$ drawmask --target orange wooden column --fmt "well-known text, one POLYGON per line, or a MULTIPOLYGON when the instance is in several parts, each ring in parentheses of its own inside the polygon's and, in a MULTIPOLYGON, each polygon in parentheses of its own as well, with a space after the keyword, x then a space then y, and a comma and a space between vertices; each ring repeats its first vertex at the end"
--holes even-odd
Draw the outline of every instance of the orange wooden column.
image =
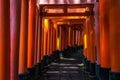
POLYGON ((69 28, 71 28, 70 31, 70 43, 72 47, 74 44, 74 31, 72 26, 69 28))
POLYGON ((53 28, 51 24, 53 23, 50 21, 50 54, 52 54, 52 41, 53 43, 52 39, 53 40, 52 36, 52 32, 53 28))
POLYGON ((80 37, 80 31, 78 29, 78 33, 77 44, 80 45, 80 41, 81 37, 80 39, 81 35, 80 37))
POLYGON ((84 57, 87 58, 87 35, 85 31, 84 34, 84 57))
POLYGON ((89 45, 88 44, 89 40, 87 39, 89 39, 88 32, 89 24, 88 26, 89 22, 89 18, 87 17, 85 22, 85 26, 83 30, 83 34, 84 48, 84 62, 86 69, 86 71, 89 71, 89 66, 90 62, 88 54, 89 54, 89 45))
POLYGON ((44 29, 43 34, 43 53, 42 53, 44 57, 46 54, 46 33, 44 29))
POLYGON ((49 48, 50 42, 50 30, 48 30, 47 39, 47 55, 49 55, 50 51, 49 50, 50 46, 49 48))
POLYGON ((21 12, 21 0, 10 0, 10 30, 11 34, 10 35, 11 46, 10 50, 11 48, 10 57, 10 72, 11 76, 10 74, 10 80, 17 80, 18 78, 18 69, 19 55, 19 45, 20 31, 20 18, 21 14, 20 16, 21 12))
POLYGON ((38 49, 39 51, 38 47, 39 49, 38 43, 39 45, 39 34, 40 36, 39 31, 39 23, 38 25, 39 19, 39 10, 38 6, 36 6, 36 10, 35 23, 35 44, 34 57, 34 65, 37 64, 37 59, 39 58, 39 54, 38 49))
POLYGON ((38 38, 37 42, 38 40, 37 45, 38 43, 37 48, 37 62, 38 64, 41 60, 41 58, 42 54, 41 56, 42 52, 41 54, 42 46, 42 16, 40 14, 38 22, 38 38))
POLYGON ((77 45, 80 45, 80 31, 78 29, 78 35, 77 33, 78 36, 77 41, 77 45))
POLYGON ((57 49, 57 37, 58 33, 56 32, 58 32, 57 25, 55 22, 53 27, 54 29, 54 34, 53 32, 54 38, 54 51, 58 50, 57 49))
POLYGON ((72 29, 70 25, 69 28, 69 34, 70 38, 69 36, 70 46, 72 46, 72 40, 71 42, 72 38, 71 40, 72 34, 72 29))
POLYGON ((57 50, 57 39, 58 31, 56 27, 55 32, 55 50, 57 50))
POLYGON ((90 33, 91 43, 91 63, 96 63, 96 59, 97 57, 96 58, 95 47, 95 34, 94 21, 94 16, 91 16, 91 21, 90 19, 91 23, 91 29, 90 33))
POLYGON ((56 49, 56 29, 54 27, 53 32, 53 51, 57 50, 56 49))
POLYGON ((76 30, 76 39, 75 44, 78 45, 78 30, 76 30))
POLYGON ((69 44, 69 28, 67 24, 66 27, 66 48, 69 44))
POLYGON ((51 51, 50 47, 51 49, 51 37, 52 39, 51 34, 51 26, 49 24, 49 30, 48 37, 49 35, 48 39, 49 37, 48 44, 49 44, 48 49, 48 55, 50 55, 51 51))
POLYGON ((61 32, 61 50, 64 50, 65 42, 64 35, 65 37, 64 33, 64 29, 62 25, 60 30, 61 32))
POLYGON ((21 18, 20 33, 20 41, 19 56, 19 79, 22 79, 26 77, 27 69, 27 54, 28 50, 27 52, 28 48, 28 0, 22 0, 22 1, 21 5, 22 3, 21 8, 21 18))
POLYGON ((30 0, 29 3, 29 16, 28 20, 29 18, 28 23, 28 60, 27 67, 29 68, 33 68, 34 66, 34 57, 35 43, 35 19, 36 5, 36 0, 30 0))
POLYGON ((41 31, 42 35, 41 36, 41 46, 42 44, 41 51, 41 61, 43 59, 44 53, 43 55, 44 51, 44 27, 42 25, 41 31))
POLYGON ((68 45, 70 46, 71 45, 70 42, 70 36, 71 38, 70 33, 71 29, 69 25, 68 27, 68 45))
POLYGON ((96 46, 97 60, 97 64, 100 65, 100 30, 99 17, 99 2, 96 2, 95 5, 94 9, 95 13, 95 38, 96 46))
POLYGON ((80 30, 80 38, 79 45, 83 45, 83 30, 80 30))
POLYGON ((75 29, 73 30, 74 36, 74 46, 76 43, 76 30, 75 29))
MULTIPOLYGON (((85 25, 83 32, 83 36, 84 46, 84 58, 87 59, 87 28, 86 30, 87 26, 86 27, 85 25)), ((86 25, 87 25, 87 21, 86 20, 86 25)))
POLYGON ((47 55, 47 47, 48 37, 49 25, 49 19, 44 19, 44 24, 43 28, 44 30, 43 35, 44 33, 43 39, 44 39, 43 41, 44 45, 43 43, 44 48, 43 46, 44 49, 43 56, 47 55))
POLYGON ((87 52, 86 57, 89 62, 90 60, 90 19, 91 18, 87 17, 86 22, 86 30, 87 42, 87 52))
POLYGON ((109 22, 109 14, 108 16, 109 12, 109 0, 101 0, 100 3, 100 63, 101 71, 100 69, 101 74, 100 72, 100 78, 107 80, 109 77, 110 62, 110 54, 109 39, 109 25, 110 27, 109 22), (105 73, 105 75, 101 75, 104 73, 105 73))
POLYGON ((55 35, 54 27, 53 29, 52 32, 52 39, 53 37, 52 42, 52 51, 54 51, 54 47, 55 41, 54 39, 55 35))
POLYGON ((96 71, 95 73, 96 60, 97 56, 96 57, 95 46, 95 35, 94 22, 94 16, 92 14, 90 17, 90 27, 89 25, 90 29, 90 48, 89 46, 90 50, 90 74, 95 75, 96 71))
POLYGON ((53 34, 55 34, 53 32, 54 28, 53 27, 53 23, 51 22, 52 25, 50 26, 52 27, 51 34, 52 39, 51 40, 51 52, 53 52, 53 48, 54 40, 53 34))
POLYGON ((120 78, 120 60, 119 62, 120 58, 120 17, 119 19, 120 15, 119 16, 120 12, 120 7, 119 0, 113 1, 114 0, 109 0, 110 2, 110 19, 109 17, 110 21, 110 45, 111 59, 111 71, 110 80, 119 80, 120 78))
POLYGON ((93 5, 96 5, 94 7, 95 17, 94 15, 95 19, 95 38, 96 48, 95 46, 97 58, 95 59, 97 59, 96 62, 96 73, 97 77, 99 77, 100 69, 100 30, 99 17, 99 2, 97 2, 93 5))
POLYGON ((62 36, 63 40, 63 44, 62 42, 63 48, 64 51, 66 44, 66 37, 65 33, 66 31, 65 30, 65 26, 63 26, 62 31, 64 32, 62 34, 63 38, 62 36))
POLYGON ((61 39, 62 35, 61 32, 62 32, 61 30, 61 26, 59 26, 60 36, 60 49, 62 52, 62 44, 61 46, 62 42, 62 37, 61 39))
POLYGON ((86 55, 86 70, 89 71, 89 70, 90 66, 89 68, 90 62, 90 29, 89 31, 90 27, 90 24, 89 26, 90 22, 90 18, 88 17, 87 16, 86 23, 86 36, 87 42, 86 40, 87 44, 86 55))
POLYGON ((0 80, 10 80, 10 0, 0 0, 0 80))
MULTIPOLYGON (((86 25, 86 21, 84 21, 82 26, 82 30, 80 30, 80 34, 81 38, 80 41, 81 39, 80 44, 81 45, 85 44, 84 43, 84 28, 86 25)), ((86 18, 85 17, 85 19, 86 19, 86 18)))
POLYGON ((64 50, 64 43, 65 45, 64 40, 64 30, 62 25, 61 27, 61 49, 64 50))
POLYGON ((92 74, 94 75, 95 73, 95 65, 96 59, 95 46, 95 39, 94 26, 94 17, 95 16, 91 15, 87 17, 86 20, 86 28, 85 26, 86 32, 86 37, 83 37, 87 39, 86 44, 87 42, 86 54, 87 64, 86 68, 87 66, 87 71, 88 71, 92 74))

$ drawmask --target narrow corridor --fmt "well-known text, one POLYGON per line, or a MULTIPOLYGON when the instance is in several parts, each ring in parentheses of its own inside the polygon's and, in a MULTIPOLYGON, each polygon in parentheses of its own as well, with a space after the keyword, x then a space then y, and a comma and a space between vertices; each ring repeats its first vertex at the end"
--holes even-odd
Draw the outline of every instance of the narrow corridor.
POLYGON ((67 55, 67 57, 65 56, 60 58, 60 60, 52 62, 52 63, 47 66, 48 67, 46 72, 44 74, 43 80, 97 80, 96 77, 96 76, 89 75, 91 74, 88 72, 86 72, 86 69, 82 61, 83 60, 82 57, 83 59, 82 54, 83 54, 82 50, 80 51, 79 49, 78 51, 70 53, 71 55, 72 56, 68 55, 70 56, 67 55))
POLYGON ((120 80, 120 0, 0 0, 0 80, 120 80))

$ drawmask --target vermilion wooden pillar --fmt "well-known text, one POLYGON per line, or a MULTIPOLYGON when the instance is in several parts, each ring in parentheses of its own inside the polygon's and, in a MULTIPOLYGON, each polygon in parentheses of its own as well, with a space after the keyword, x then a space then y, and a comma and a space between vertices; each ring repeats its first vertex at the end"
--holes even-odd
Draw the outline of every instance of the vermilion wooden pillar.
POLYGON ((57 48, 57 30, 58 29, 54 28, 54 34, 53 32, 54 36, 54 52, 57 48))
POLYGON ((28 56, 27 61, 27 65, 29 78, 27 79, 31 80, 34 79, 35 75, 34 77, 35 70, 34 65, 34 59, 35 45, 35 25, 36 21, 35 23, 36 8, 36 0, 29 0, 29 11, 28 16, 29 14, 28 19, 28 52, 27 56, 28 54, 27 58, 28 56))
POLYGON ((52 37, 51 42, 51 50, 53 53, 53 45, 54 41, 53 36, 54 32, 53 34, 54 27, 53 29, 53 22, 51 22, 51 28, 52 26, 51 35, 51 39, 52 37))
POLYGON ((90 19, 91 18, 87 17, 86 22, 86 29, 85 27, 86 31, 86 37, 87 41, 85 42, 87 42, 86 55, 86 70, 89 71, 90 71, 90 37, 89 33, 90 35, 89 31, 90 32, 89 30, 90 26, 89 28, 90 19))
POLYGON ((66 26, 63 26, 62 31, 63 31, 62 34, 63 41, 62 46, 63 44, 63 51, 65 49, 66 43, 66 36, 65 32, 66 34, 65 27, 66 26))
POLYGON ((95 68, 96 62, 96 58, 95 45, 95 31, 94 26, 95 28, 94 23, 94 16, 92 14, 90 17, 90 26, 88 27, 92 27, 90 29, 90 50, 91 48, 90 52, 91 50, 90 55, 90 73, 93 75, 95 75, 95 68))
POLYGON ((94 23, 94 16, 92 15, 90 20, 91 22, 91 29, 90 33, 91 37, 90 36, 91 40, 91 44, 92 42, 91 47, 92 50, 91 51, 91 63, 95 63, 96 62, 96 58, 95 47, 95 30, 94 26, 95 28, 94 23))
POLYGON ((78 29, 78 40, 77 38, 78 41, 77 42, 79 46, 80 44, 81 39, 80 41, 81 37, 80 39, 81 36, 80 35, 80 31, 78 29))
POLYGON ((47 40, 47 36, 48 32, 44 29, 44 50, 43 55, 44 57, 47 53, 47 42, 46 44, 47 40))
POLYGON ((52 25, 52 51, 54 51, 54 46, 55 42, 54 38, 55 34, 54 28, 53 24, 54 26, 54 22, 52 25))
POLYGON ((73 47, 76 43, 76 30, 74 28, 73 32, 74 36, 73 34, 74 38, 74 42, 73 47))
POLYGON ((64 30, 62 26, 60 27, 60 31, 61 37, 60 35, 61 45, 61 50, 64 50, 64 35, 63 30, 64 30))
POLYGON ((41 51, 41 61, 43 58, 44 53, 43 55, 44 51, 44 27, 42 26, 41 30, 42 28, 41 32, 42 30, 41 34, 42 32, 41 39, 41 46, 42 44, 41 51))
POLYGON ((96 46, 97 60, 97 64, 100 65, 100 30, 99 17, 99 2, 96 2, 95 5, 94 9, 95 13, 95 34, 96 46))
POLYGON ((109 42, 109 25, 110 27, 109 22, 109 14, 108 16, 109 12, 109 0, 100 0, 100 68, 101 66, 100 70, 101 68, 100 73, 100 78, 103 79, 107 80, 109 77, 110 62, 110 48, 109 45, 110 47, 109 42), (104 72, 105 75, 103 75, 104 72))
POLYGON ((10 0, 0 0, 0 80, 10 80, 10 0))
POLYGON ((20 31, 20 18, 21 14, 20 16, 21 12, 21 0, 10 0, 10 28, 11 34, 10 35, 11 39, 10 37, 11 44, 11 48, 9 49, 11 49, 10 56, 10 72, 11 76, 10 74, 10 80, 17 80, 18 78, 18 69, 19 55, 19 45, 20 31))
POLYGON ((77 42, 78 40, 77 41, 78 37, 78 30, 76 30, 75 33, 75 43, 77 46, 77 42))
POLYGON ((42 52, 41 54, 42 46, 42 16, 40 14, 38 22, 38 42, 37 47, 38 45, 37 50, 37 62, 40 62, 41 60, 41 58, 42 54, 41 56, 42 52))
POLYGON ((89 62, 90 60, 90 19, 91 18, 87 17, 86 22, 86 30, 87 42, 87 52, 86 57, 89 62))
POLYGON ((28 63, 27 64, 28 68, 33 68, 34 66, 34 57, 35 43, 35 19, 36 5, 36 0, 30 0, 29 3, 29 16, 28 20, 29 18, 28 23, 28 63))
POLYGON ((77 40, 77 44, 80 45, 80 31, 78 29, 78 35, 77 33, 78 37, 77 40))
POLYGON ((87 29, 86 30, 87 26, 85 26, 83 32, 84 37, 83 35, 83 37, 84 41, 83 39, 84 43, 84 58, 87 59, 87 31, 86 33, 87 29))
POLYGON ((80 41, 81 39, 80 44, 81 45, 85 44, 84 43, 84 28, 86 25, 85 21, 86 23, 85 19, 82 26, 82 30, 80 30, 80 34, 81 38, 80 41))
POLYGON ((85 25, 83 29, 83 35, 84 47, 84 62, 87 72, 89 67, 88 52, 88 31, 87 33, 88 29, 87 31, 88 27, 88 21, 89 23, 88 16, 85 21, 85 25))
POLYGON ((70 33, 71 29, 69 25, 68 27, 68 45, 70 46, 71 45, 70 42, 70 36, 71 38, 70 33))
POLYGON ((66 47, 68 42, 67 38, 68 40, 67 29, 67 25, 63 26, 65 27, 64 33, 65 37, 65 49, 66 47))
POLYGON ((54 27, 53 25, 54 34, 53 32, 54 37, 53 35, 54 39, 54 51, 58 50, 57 49, 57 39, 58 31, 57 33, 58 30, 57 25, 54 21, 54 27))
POLYGON ((55 40, 54 47, 54 51, 58 50, 57 49, 57 24, 55 28, 54 29, 55 33, 54 37, 55 35, 54 40, 55 40))
POLYGON ((52 39, 53 41, 52 35, 52 31, 53 27, 52 26, 52 22, 50 20, 50 55, 52 52, 52 41, 53 43, 52 39))
POLYGON ((79 31, 77 29, 77 45, 79 45, 78 42, 79 44, 78 40, 79 42, 79 31))
POLYGON ((120 12, 120 3, 119 5, 120 1, 119 0, 113 1, 114 0, 109 0, 110 4, 110 19, 109 17, 110 21, 110 46, 111 60, 111 69, 110 80, 119 80, 120 78, 120 17, 119 19, 120 15, 119 16, 120 12))
POLYGON ((50 46, 50 28, 49 28, 47 40, 47 55, 49 55, 50 51, 49 52, 50 48, 49 50, 50 46))
POLYGON ((72 47, 74 44, 74 33, 73 26, 69 27, 71 28, 70 31, 70 43, 72 47))
POLYGON ((70 26, 66 25, 66 48, 69 44, 69 27, 70 26))
POLYGON ((95 39, 94 26, 94 17, 95 16, 91 15, 87 17, 86 20, 86 25, 84 29, 84 49, 85 53, 84 56, 85 54, 85 59, 86 69, 89 73, 90 72, 91 75, 95 75, 95 65, 96 59, 95 46, 95 39))
POLYGON ((48 32, 49 37, 48 44, 49 42, 48 51, 48 55, 50 55, 51 51, 50 47, 51 49, 51 26, 49 24, 49 34, 48 32))
POLYGON ((37 60, 39 57, 39 50, 38 47, 39 49, 38 43, 39 45, 39 34, 40 36, 39 31, 39 10, 38 6, 36 6, 36 10, 35 23, 35 45, 34 58, 34 64, 37 64, 37 60))
POLYGON ((61 33, 61 26, 59 26, 60 36, 60 49, 62 52, 62 47, 61 42, 62 44, 61 33))
POLYGON ((43 43, 44 48, 43 46, 44 49, 43 56, 47 55, 47 49, 48 45, 47 47, 48 37, 49 25, 49 19, 44 19, 44 27, 43 25, 44 30, 43 36, 44 38, 42 39, 44 39, 43 41, 44 45, 43 43))
POLYGON ((21 8, 21 18, 20 33, 20 41, 19 56, 19 78, 17 79, 23 79, 24 78, 25 79, 26 78, 27 70, 27 54, 28 50, 27 52, 28 48, 28 0, 22 0, 22 1, 21 5, 22 3, 21 8))
POLYGON ((99 2, 97 2, 93 5, 96 5, 94 7, 95 17, 94 15, 95 19, 95 39, 96 45, 95 49, 97 57, 96 60, 97 58, 96 63, 96 73, 97 77, 99 77, 100 69, 100 30, 99 17, 99 2))

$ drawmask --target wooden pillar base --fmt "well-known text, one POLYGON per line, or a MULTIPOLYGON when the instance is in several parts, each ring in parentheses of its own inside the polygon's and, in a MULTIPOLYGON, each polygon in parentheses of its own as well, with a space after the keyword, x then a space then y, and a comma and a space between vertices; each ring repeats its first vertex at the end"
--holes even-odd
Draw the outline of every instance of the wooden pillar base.
POLYGON ((40 75, 41 75, 41 63, 37 63, 35 66, 35 80, 38 80, 40 75))
POLYGON ((108 80, 120 80, 120 72, 111 72, 110 70, 110 79, 108 80))
POLYGON ((26 73, 22 74, 19 74, 18 76, 18 80, 28 80, 27 77, 28 74, 26 73))
POLYGON ((100 74, 100 65, 98 64, 96 64, 96 77, 99 78, 100 74))
POLYGON ((28 68, 28 80, 34 80, 35 78, 35 68, 28 68))
POLYGON ((102 80, 109 80, 109 75, 110 69, 108 68, 101 68, 100 66, 100 74, 99 79, 102 80))
POLYGON ((86 67, 86 63, 87 57, 86 59, 84 55, 83 60, 83 62, 86 67))
POLYGON ((86 60, 86 71, 90 72, 90 61, 88 60, 86 60))
POLYGON ((95 76, 96 72, 95 65, 96 67, 96 63, 91 63, 90 61, 90 75, 91 75, 95 76))

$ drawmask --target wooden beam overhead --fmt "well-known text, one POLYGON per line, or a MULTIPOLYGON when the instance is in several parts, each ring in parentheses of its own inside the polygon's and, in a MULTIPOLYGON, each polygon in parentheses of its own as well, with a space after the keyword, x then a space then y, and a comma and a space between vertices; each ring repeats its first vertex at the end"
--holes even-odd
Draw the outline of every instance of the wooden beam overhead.
POLYGON ((54 17, 59 16, 57 17, 62 16, 85 16, 94 15, 93 12, 94 4, 53 4, 55 5, 51 4, 47 5, 49 4, 45 5, 47 4, 43 5, 40 5, 40 16, 47 17, 54 17), (70 7, 71 9, 74 8, 75 9, 80 8, 84 8, 87 10, 84 12, 75 12, 71 13, 67 11, 70 7), (57 11, 53 13, 47 13, 47 9, 48 11, 50 9, 54 9, 52 10, 57 9, 63 9, 63 12, 61 13, 57 13, 57 11))
POLYGON ((59 16, 57 17, 62 16, 85 16, 94 15, 92 13, 88 12, 86 13, 45 13, 41 15, 44 17, 54 17, 59 16))

